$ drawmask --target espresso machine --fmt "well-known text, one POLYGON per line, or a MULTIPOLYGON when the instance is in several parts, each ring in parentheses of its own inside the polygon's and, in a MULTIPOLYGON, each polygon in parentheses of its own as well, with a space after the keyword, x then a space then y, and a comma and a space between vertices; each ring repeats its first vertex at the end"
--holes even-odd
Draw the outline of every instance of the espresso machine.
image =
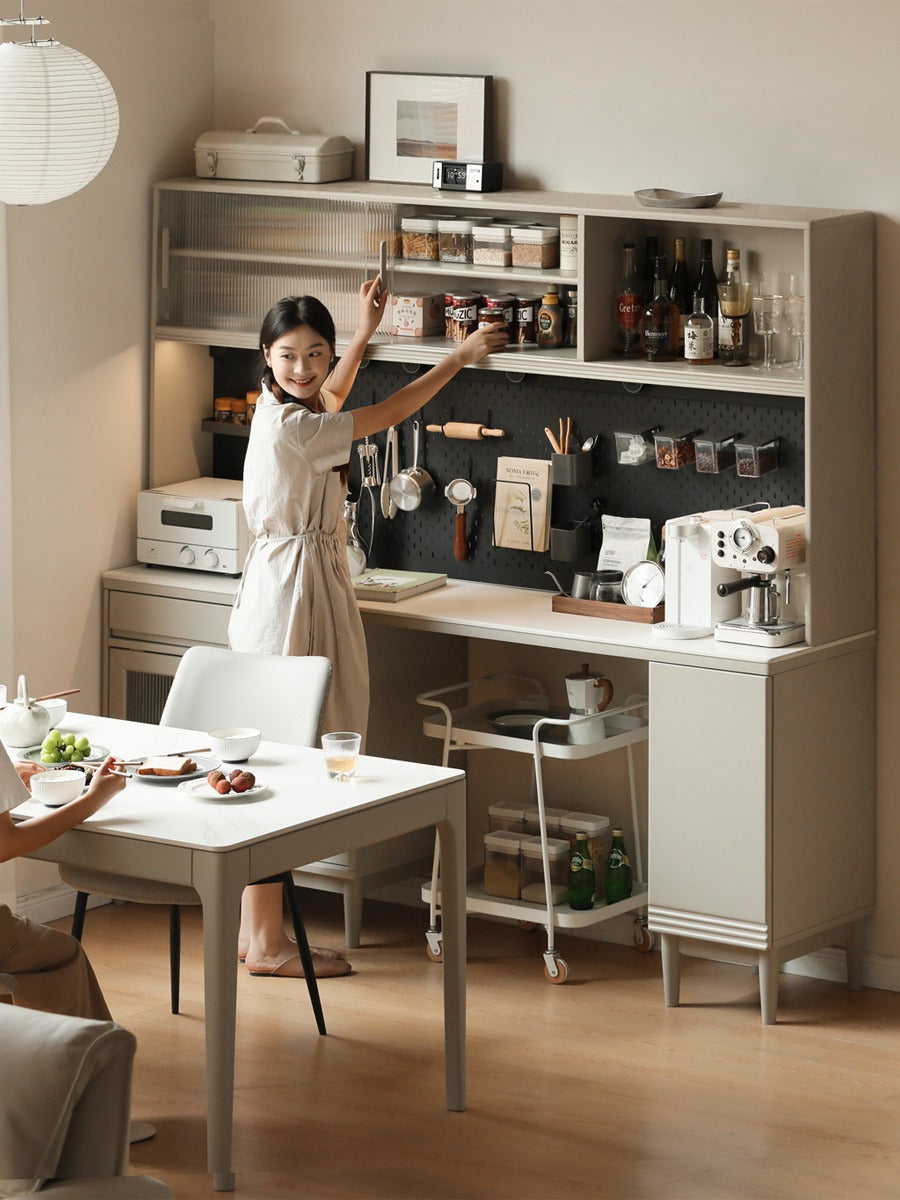
POLYGON ((804 580, 803 566, 806 558, 805 508, 801 506, 785 506, 740 517, 727 528, 721 546, 723 562, 741 572, 737 579, 719 582, 715 589, 721 598, 737 598, 746 593, 747 609, 739 616, 718 622, 714 631, 717 640, 778 648, 804 641, 805 631, 803 596, 797 594, 804 580))

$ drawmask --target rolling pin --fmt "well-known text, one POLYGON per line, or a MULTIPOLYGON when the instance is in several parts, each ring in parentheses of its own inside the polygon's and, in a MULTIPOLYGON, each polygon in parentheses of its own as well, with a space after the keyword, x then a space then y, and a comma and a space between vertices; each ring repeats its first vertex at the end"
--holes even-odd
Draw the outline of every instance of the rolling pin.
POLYGON ((491 429, 476 423, 450 422, 443 425, 426 425, 427 432, 440 433, 449 438, 472 440, 481 440, 488 437, 505 437, 505 431, 501 429, 491 429))

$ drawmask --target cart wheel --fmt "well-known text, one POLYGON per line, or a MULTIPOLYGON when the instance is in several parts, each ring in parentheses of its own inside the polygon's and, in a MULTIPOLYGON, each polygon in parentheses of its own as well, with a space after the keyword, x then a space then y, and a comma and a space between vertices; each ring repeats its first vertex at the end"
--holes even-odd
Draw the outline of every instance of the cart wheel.
POLYGON ((645 924, 639 921, 635 921, 633 929, 633 940, 635 949, 641 953, 645 953, 649 952, 654 948, 655 942, 653 933, 649 930, 645 924))
POLYGON ((530 931, 536 928, 536 922, 525 920, 518 920, 516 923, 518 928, 525 931, 530 931))
POLYGON ((551 974, 548 967, 545 962, 544 969, 545 976, 549 983, 557 985, 565 984, 568 978, 568 966, 566 960, 556 956, 555 963, 558 972, 555 976, 551 974))
POLYGON ((427 942, 426 945, 426 953, 429 959, 434 962, 443 962, 442 944, 437 946, 436 948, 427 942))

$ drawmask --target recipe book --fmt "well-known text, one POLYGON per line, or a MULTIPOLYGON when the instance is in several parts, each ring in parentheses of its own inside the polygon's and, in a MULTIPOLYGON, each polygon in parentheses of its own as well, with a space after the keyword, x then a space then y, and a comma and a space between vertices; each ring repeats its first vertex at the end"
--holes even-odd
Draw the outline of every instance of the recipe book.
POLYGON ((509 457, 500 456, 497 461, 497 469, 494 514, 494 545, 507 548, 543 552, 549 549, 551 465, 550 460, 509 457))
POLYGON ((370 569, 352 579, 355 594, 360 598, 393 603, 444 586, 447 580, 446 573, 432 573, 390 569, 370 569))

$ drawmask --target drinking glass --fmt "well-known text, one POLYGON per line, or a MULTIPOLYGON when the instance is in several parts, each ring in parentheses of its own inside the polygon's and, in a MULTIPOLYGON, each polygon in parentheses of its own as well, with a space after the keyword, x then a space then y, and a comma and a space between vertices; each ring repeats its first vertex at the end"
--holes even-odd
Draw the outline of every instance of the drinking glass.
POLYGON ((343 731, 322 735, 321 742, 324 753, 325 765, 331 780, 345 783, 355 777, 361 743, 361 734, 352 732, 343 731))
POLYGON ((776 365, 772 349, 772 337, 782 328, 782 317, 784 309, 784 300, 780 294, 770 294, 762 293, 753 297, 752 308, 755 332, 764 338, 764 357, 762 368, 769 371, 776 365))
POLYGON ((739 348, 740 338, 741 320, 750 313, 753 289, 750 283, 739 282, 735 283, 718 283, 717 289, 721 314, 732 322, 732 356, 721 365, 728 367, 742 367, 749 365, 749 359, 741 356, 739 348))
POLYGON ((788 291, 785 300, 785 314, 789 333, 798 339, 797 357, 789 365, 802 374, 804 369, 805 306, 802 275, 791 275, 788 291))

